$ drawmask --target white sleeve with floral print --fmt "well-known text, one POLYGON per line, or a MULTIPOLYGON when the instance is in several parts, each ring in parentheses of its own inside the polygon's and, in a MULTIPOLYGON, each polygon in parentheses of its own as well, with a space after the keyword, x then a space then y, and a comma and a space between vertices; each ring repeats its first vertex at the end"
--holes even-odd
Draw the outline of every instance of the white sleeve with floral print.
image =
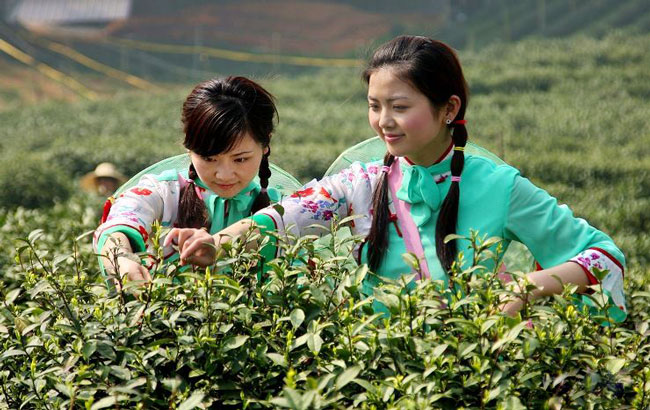
POLYGON ((179 201, 180 188, 178 180, 160 181, 153 177, 145 174, 136 186, 126 191, 116 198, 104 223, 99 226, 95 232, 95 243, 105 231, 118 226, 126 226, 138 231, 142 236, 143 242, 147 243, 154 221, 158 221, 164 226, 169 226, 176 221, 179 201))
POLYGON ((609 293, 612 300, 621 310, 627 313, 623 288, 624 268, 619 261, 603 249, 597 248, 588 248, 570 260, 581 266, 588 278, 592 286, 599 283, 595 273, 595 269, 602 271, 608 271, 602 281, 602 288, 609 293))
POLYGON ((358 162, 336 174, 325 178, 319 181, 313 180, 307 184, 300 190, 279 202, 283 209, 282 216, 273 206, 257 212, 271 217, 280 233, 288 229, 295 235, 300 236, 311 234, 323 234, 322 230, 309 227, 315 224, 328 227, 334 217, 341 219, 351 215, 360 215, 350 223, 354 233, 364 235, 369 232, 371 221, 372 196, 382 164, 378 163, 362 164, 358 162))

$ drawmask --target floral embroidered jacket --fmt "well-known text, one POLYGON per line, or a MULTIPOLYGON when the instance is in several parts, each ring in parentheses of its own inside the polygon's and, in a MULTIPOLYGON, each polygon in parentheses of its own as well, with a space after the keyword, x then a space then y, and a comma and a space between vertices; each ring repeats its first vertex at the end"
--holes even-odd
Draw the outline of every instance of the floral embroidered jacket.
MULTIPOLYGON (((105 220, 96 230, 94 236, 94 245, 97 252, 102 248, 111 233, 118 232, 124 233, 128 237, 135 252, 149 251, 152 244, 149 239, 154 221, 158 221, 162 227, 175 227, 177 222, 181 189, 189 183, 187 169, 181 170, 171 169, 156 175, 144 175, 136 186, 126 191, 115 199, 105 220)), ((210 223, 210 233, 215 233, 232 224, 250 215, 252 205, 260 190, 260 185, 254 180, 247 187, 234 197, 228 199, 220 197, 209 189, 201 180, 197 179, 195 189, 206 205, 210 223)), ((170 260, 178 259, 178 254, 170 247, 164 248, 164 258, 170 260)), ((280 195, 276 189, 269 187, 268 192, 270 199, 275 202, 279 199, 280 195)))
MULTIPOLYGON (((608 311, 618 322, 627 316, 623 290, 624 256, 609 236, 591 226, 583 219, 575 217, 570 209, 520 175, 518 170, 506 164, 497 165, 488 158, 466 154, 460 187, 457 233, 469 237, 471 228, 488 237, 497 236, 503 238, 505 247, 513 240, 525 244, 542 268, 549 268, 571 260, 581 266, 592 284, 598 283, 591 270, 595 268, 609 270, 602 285, 615 305, 608 311)), ((353 234, 366 236, 371 228, 372 198, 382 165, 379 161, 365 164, 355 163, 337 174, 306 184, 303 189, 279 202, 284 209, 283 217, 272 207, 259 211, 253 219, 265 228, 282 231, 290 227, 295 235, 318 234, 310 225, 316 224, 327 225, 334 215, 343 218, 350 215, 359 215, 352 226, 353 234)), ((401 233, 401 222, 395 216, 394 200, 410 203, 410 215, 417 226, 432 280, 448 280, 436 254, 435 235, 437 216, 450 185, 451 149, 444 159, 429 167, 413 165, 405 158, 397 158, 403 175, 402 184, 394 199, 389 192, 389 209, 391 213, 388 247, 377 273, 381 276, 393 279, 411 271, 400 256, 407 252, 401 233)), ((463 251, 465 264, 471 263, 472 255, 468 242, 459 241, 456 248, 463 251)), ((380 279, 368 276, 363 285, 365 294, 370 295, 380 279)), ((367 252, 363 245, 357 249, 357 256, 362 263, 367 262, 367 252)))

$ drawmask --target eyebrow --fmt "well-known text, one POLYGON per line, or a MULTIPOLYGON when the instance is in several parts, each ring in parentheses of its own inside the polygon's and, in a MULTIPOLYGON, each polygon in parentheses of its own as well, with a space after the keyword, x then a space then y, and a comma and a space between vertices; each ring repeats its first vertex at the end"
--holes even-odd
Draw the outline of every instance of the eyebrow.
POLYGON ((253 151, 242 151, 238 152, 231 154, 231 156, 237 156, 246 154, 253 153, 253 151))
MULTIPOLYGON (((405 99, 409 100, 407 96, 399 96, 399 95, 387 99, 386 101, 388 102, 392 102, 396 100, 405 99)), ((378 101, 378 99, 371 96, 368 96, 368 100, 373 101, 378 101)))

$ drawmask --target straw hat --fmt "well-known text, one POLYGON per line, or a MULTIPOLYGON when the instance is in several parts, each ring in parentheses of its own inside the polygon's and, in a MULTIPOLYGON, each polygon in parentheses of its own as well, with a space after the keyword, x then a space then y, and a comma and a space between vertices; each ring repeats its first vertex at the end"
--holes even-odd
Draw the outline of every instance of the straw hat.
POLYGON ((125 182, 127 178, 123 174, 119 172, 113 164, 108 162, 98 164, 95 170, 88 173, 83 176, 80 181, 80 184, 83 189, 89 191, 97 191, 99 184, 99 178, 110 178, 115 180, 118 186, 125 182))

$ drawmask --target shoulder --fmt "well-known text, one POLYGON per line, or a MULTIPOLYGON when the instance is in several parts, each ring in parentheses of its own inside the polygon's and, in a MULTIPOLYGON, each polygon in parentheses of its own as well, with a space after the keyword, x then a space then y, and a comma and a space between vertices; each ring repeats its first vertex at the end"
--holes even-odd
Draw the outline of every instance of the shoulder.
POLYGON ((349 166, 326 178, 346 186, 350 189, 354 190, 365 187, 370 188, 374 187, 380 175, 382 166, 382 161, 374 161, 365 163, 356 161, 349 166))
POLYGON ((497 162, 490 158, 478 155, 466 154, 465 159, 465 164, 463 170, 463 177, 468 176, 478 178, 498 180, 511 180, 520 175, 520 171, 516 168, 502 161, 497 162))
POLYGON ((156 174, 145 174, 141 176, 137 182, 125 190, 122 194, 133 193, 140 195, 145 194, 148 196, 152 194, 157 194, 163 197, 170 196, 174 196, 180 194, 181 185, 180 180, 184 177, 179 172, 179 170, 170 169, 156 174))

